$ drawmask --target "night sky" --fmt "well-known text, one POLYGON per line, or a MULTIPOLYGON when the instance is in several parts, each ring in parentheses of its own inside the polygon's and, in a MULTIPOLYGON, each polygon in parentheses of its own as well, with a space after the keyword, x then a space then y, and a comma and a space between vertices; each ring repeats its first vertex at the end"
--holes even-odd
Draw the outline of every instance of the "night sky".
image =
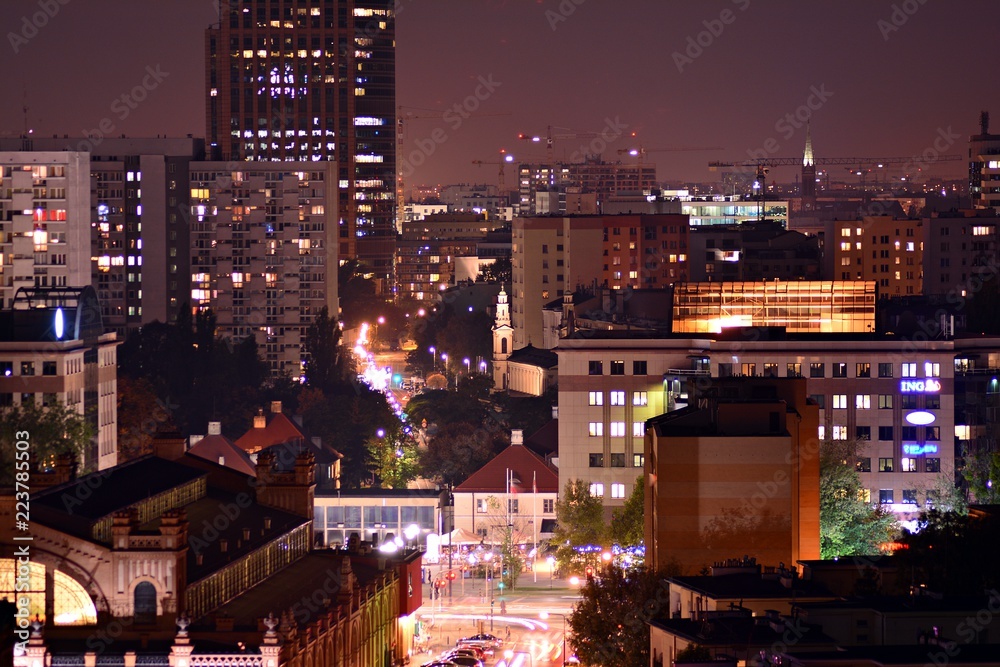
MULTIPOLYGON (((516 140, 517 132, 544 133, 547 125, 567 128, 556 132, 638 133, 638 141, 621 136, 604 151, 606 159, 618 159, 617 150, 640 144, 649 150, 679 146, 724 147, 723 151, 649 154, 661 179, 714 180, 705 164, 710 160, 743 158, 772 139, 773 156, 800 156, 806 132, 794 115, 810 113, 816 156, 910 156, 952 142, 948 152, 965 154, 968 135, 978 132, 979 110, 993 110, 993 131, 1000 133, 1000 92, 995 57, 1000 6, 996 0, 826 0, 718 0, 679 2, 646 0, 400 0, 397 27, 397 102, 418 115, 466 103, 479 108, 466 119, 457 114, 408 121, 404 158, 434 134, 440 141, 407 183, 497 182, 496 167, 472 166, 471 160, 495 160, 503 147, 520 159, 544 158, 544 149, 516 140)), ((77 137, 110 117, 117 133, 135 136, 205 134, 203 79, 204 28, 215 20, 214 0, 4 0, 0 5, 5 92, 0 101, 0 128, 7 137, 23 133, 23 100, 28 99, 28 124, 38 135, 67 134, 77 137), (147 67, 161 75, 144 101, 132 109, 115 100, 149 78, 147 67), (33 37, 23 21, 48 4, 59 10, 33 37)), ((555 156, 563 158, 590 150, 591 137, 556 141, 555 156)), ((931 164, 930 174, 959 177, 967 170, 964 162, 931 164)), ((777 179, 791 181, 794 170, 783 170, 777 179)))

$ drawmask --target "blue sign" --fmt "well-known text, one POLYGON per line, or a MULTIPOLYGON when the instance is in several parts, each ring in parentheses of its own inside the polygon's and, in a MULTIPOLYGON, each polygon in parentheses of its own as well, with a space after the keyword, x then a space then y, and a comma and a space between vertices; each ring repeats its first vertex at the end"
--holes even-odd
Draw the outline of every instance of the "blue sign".
POLYGON ((936 454, 939 452, 939 448, 937 444, 925 443, 927 444, 904 443, 902 447, 904 455, 917 456, 931 454, 936 454))
POLYGON ((941 384, 940 380, 933 378, 921 379, 905 379, 900 381, 900 393, 937 393, 941 391, 941 384))

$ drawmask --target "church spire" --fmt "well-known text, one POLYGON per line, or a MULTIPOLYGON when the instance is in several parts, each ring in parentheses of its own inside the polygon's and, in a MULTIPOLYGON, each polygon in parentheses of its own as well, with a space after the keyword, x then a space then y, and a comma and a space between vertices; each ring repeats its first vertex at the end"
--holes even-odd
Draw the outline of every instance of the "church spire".
POLYGON ((803 166, 814 166, 814 157, 809 123, 807 122, 804 154, 803 161, 803 166))

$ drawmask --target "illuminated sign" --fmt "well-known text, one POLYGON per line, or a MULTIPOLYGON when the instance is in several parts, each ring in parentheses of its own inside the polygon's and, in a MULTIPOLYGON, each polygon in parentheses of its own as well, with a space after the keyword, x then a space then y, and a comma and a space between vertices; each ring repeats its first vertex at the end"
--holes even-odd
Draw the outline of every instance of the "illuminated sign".
POLYGON ((904 455, 915 456, 930 454, 937 454, 939 451, 938 445, 929 443, 921 445, 922 444, 910 444, 904 443, 902 447, 904 455))
POLYGON ((910 424, 918 426, 925 426, 934 423, 935 419, 936 419, 934 414, 926 411, 914 411, 905 415, 905 420, 910 424))
POLYGON ((936 393, 941 391, 941 381, 933 378, 928 378, 924 380, 909 379, 900 381, 900 391, 903 393, 936 393))
POLYGON ((64 316, 62 308, 57 308, 55 312, 54 321, 54 326, 55 336, 57 340, 62 339, 64 332, 64 316))

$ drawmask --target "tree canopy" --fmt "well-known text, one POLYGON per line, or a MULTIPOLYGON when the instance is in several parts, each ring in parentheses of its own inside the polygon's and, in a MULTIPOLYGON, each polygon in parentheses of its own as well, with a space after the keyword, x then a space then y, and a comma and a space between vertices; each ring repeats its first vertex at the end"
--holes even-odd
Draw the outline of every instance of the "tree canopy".
POLYGON ((841 556, 878 554, 883 550, 882 545, 892 540, 898 532, 898 524, 893 514, 878 504, 866 499, 856 466, 857 460, 858 442, 854 440, 827 440, 820 443, 820 521, 821 557, 827 559, 841 556))
POLYGON ((632 493, 622 507, 614 510, 610 530, 610 536, 613 541, 623 547, 631 547, 643 544, 644 536, 644 476, 639 476, 636 480, 632 493))
MULTIPOLYGON (((57 401, 47 406, 37 405, 33 402, 0 408, 0 480, 0 485, 13 485, 15 477, 16 442, 26 440, 30 445, 29 471, 49 469, 60 454, 70 454, 76 457, 78 465, 83 463, 81 456, 89 448, 95 431, 82 414, 78 414, 76 410, 57 401)), ((81 473, 94 472, 89 469, 82 469, 81 473)))
POLYGON ((582 572, 586 564, 598 562, 596 557, 582 556, 578 548, 592 546, 597 547, 606 546, 608 530, 605 523, 603 506, 600 499, 591 494, 587 482, 578 479, 567 481, 562 495, 556 503, 557 524, 552 541, 558 545, 556 555, 560 568, 573 572, 582 572))
POLYGON ((422 450, 420 456, 420 468, 424 477, 452 485, 461 483, 496 455, 505 444, 495 433, 474 424, 466 422, 453 422, 440 427, 428 440, 426 449, 422 450))
POLYGON ((632 667, 649 664, 649 619, 659 615, 667 615, 669 611, 669 592, 664 581, 671 573, 641 568, 626 570, 612 565, 602 568, 596 576, 588 580, 581 590, 581 598, 567 619, 572 632, 570 641, 582 663, 607 667, 632 667))
POLYGON ((972 596, 1000 588, 1000 570, 996 566, 996 555, 1000 546, 1000 517, 992 511, 965 515, 931 509, 921 515, 919 531, 911 533, 905 530, 899 541, 904 547, 896 551, 894 557, 899 563, 900 570, 908 573, 907 581, 915 585, 922 585, 935 592, 958 596, 967 595, 972 596))

